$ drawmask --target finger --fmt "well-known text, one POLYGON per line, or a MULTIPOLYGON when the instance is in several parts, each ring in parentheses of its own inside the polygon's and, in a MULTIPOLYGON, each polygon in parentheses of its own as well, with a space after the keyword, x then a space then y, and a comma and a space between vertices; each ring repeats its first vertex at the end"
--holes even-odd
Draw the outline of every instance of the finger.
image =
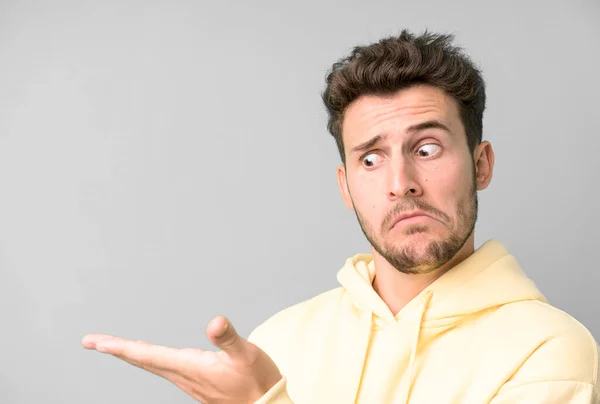
POLYGON ((161 376, 165 376, 166 372, 173 373, 178 373, 183 371, 188 365, 180 350, 163 346, 150 344, 145 341, 131 341, 120 339, 103 339, 96 344, 96 350, 112 355, 133 365, 161 376))
MULTIPOLYGON (((106 334, 88 334, 82 338, 81 343, 84 348, 89 349, 95 349, 97 343, 103 340, 112 339, 119 339, 123 340, 122 338, 106 334)), ((135 342, 142 344, 149 344, 149 342, 142 340, 136 340, 135 342)))
POLYGON ((224 352, 233 357, 243 355, 246 350, 246 341, 238 335, 232 324, 231 324, 229 320, 222 316, 218 316, 210 322, 207 328, 207 335, 213 344, 224 351, 224 352))
POLYGON ((87 349, 95 349, 98 342, 105 340, 114 339, 121 339, 122 341, 122 338, 106 334, 89 334, 85 336, 84 336, 81 341, 82 346, 87 349))

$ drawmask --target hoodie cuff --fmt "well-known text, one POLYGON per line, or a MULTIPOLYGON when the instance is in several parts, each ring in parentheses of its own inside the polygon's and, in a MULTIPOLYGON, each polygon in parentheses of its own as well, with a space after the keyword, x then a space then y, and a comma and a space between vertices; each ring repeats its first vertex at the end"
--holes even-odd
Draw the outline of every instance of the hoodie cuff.
POLYGON ((293 404, 293 402, 289 396, 287 390, 287 378, 283 377, 273 386, 257 401, 253 404, 293 404))

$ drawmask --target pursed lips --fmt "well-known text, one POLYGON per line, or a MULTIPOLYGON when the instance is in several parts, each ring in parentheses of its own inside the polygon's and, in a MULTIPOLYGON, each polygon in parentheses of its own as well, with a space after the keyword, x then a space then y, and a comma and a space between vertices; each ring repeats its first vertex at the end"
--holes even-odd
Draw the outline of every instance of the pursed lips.
POLYGON ((414 212, 409 212, 398 215, 395 219, 391 228, 393 228, 400 222, 406 219, 408 219, 416 217, 425 217, 434 219, 433 218, 433 217, 423 211, 412 211, 414 212))

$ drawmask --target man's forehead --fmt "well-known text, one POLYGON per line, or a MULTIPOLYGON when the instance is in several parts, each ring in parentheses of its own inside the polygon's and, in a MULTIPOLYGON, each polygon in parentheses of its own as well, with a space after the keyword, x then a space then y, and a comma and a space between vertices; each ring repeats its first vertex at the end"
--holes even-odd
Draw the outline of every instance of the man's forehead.
POLYGON ((372 130, 380 130, 386 126, 393 125, 395 130, 402 130, 422 121, 434 119, 443 123, 451 128, 454 120, 459 119, 458 112, 458 107, 453 99, 438 88, 430 86, 416 86, 398 92, 390 96, 378 95, 365 95, 356 100, 347 108, 342 125, 342 132, 353 137, 365 135, 372 130))

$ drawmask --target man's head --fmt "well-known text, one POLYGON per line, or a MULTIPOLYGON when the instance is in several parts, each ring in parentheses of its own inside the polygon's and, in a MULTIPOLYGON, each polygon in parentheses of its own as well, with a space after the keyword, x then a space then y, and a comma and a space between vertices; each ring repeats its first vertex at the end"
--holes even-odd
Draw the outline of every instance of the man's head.
POLYGON ((323 98, 329 114, 328 128, 335 139, 342 159, 338 172, 338 181, 346 205, 355 212, 364 233, 375 251, 400 271, 407 273, 427 273, 443 265, 456 255, 468 240, 472 240, 477 214, 477 191, 486 188, 491 178, 494 158, 490 143, 482 141, 482 120, 485 107, 485 85, 479 71, 459 48, 451 45, 452 36, 426 33, 416 36, 405 30, 397 37, 387 38, 368 46, 356 47, 350 55, 334 64, 328 76, 323 98), (406 214, 419 216, 398 221, 406 214))

